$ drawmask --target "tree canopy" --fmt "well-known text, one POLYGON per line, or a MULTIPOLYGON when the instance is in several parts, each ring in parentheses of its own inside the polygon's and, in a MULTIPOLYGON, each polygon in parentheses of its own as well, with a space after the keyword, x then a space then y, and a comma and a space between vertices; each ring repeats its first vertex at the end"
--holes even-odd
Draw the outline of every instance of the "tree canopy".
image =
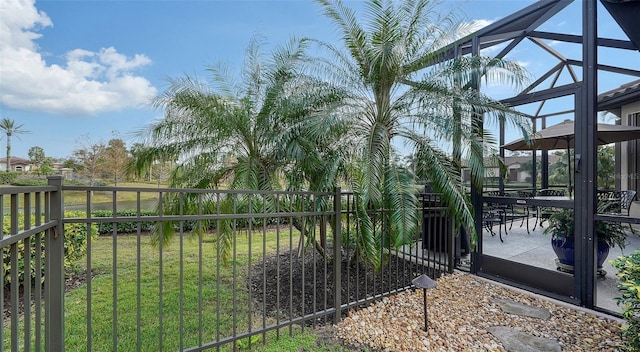
POLYGON ((155 100, 154 105, 164 112, 164 117, 139 133, 141 147, 136 149, 131 168, 144 173, 153 163, 171 161, 176 165, 171 175, 172 186, 261 190, 284 189, 328 190, 341 183, 356 194, 358 227, 356 249, 364 259, 375 264, 380 264, 376 239, 382 232, 393 246, 399 246, 413 239, 417 232, 416 190, 412 170, 432 184, 434 190, 441 192, 454 217, 474 235, 474 220, 468 192, 460 177, 461 160, 465 160, 475 183, 481 186, 484 173, 483 156, 491 154, 496 141, 482 124, 506 122, 526 133, 529 125, 517 112, 477 91, 481 80, 518 86, 527 75, 517 63, 482 56, 460 57, 435 65, 438 51, 469 29, 451 14, 440 16, 434 1, 425 0, 367 1, 362 19, 341 1, 317 0, 324 14, 337 28, 341 45, 310 39, 294 39, 264 56, 261 50, 263 42, 256 38, 250 43, 241 75, 233 76, 225 65, 209 67, 210 81, 190 76, 172 79, 170 87, 155 100), (402 165, 400 145, 415 157, 410 171, 402 165), (307 53, 311 42, 323 52, 312 59, 307 53), (375 222, 369 212, 374 209, 385 209, 384 215, 375 222))

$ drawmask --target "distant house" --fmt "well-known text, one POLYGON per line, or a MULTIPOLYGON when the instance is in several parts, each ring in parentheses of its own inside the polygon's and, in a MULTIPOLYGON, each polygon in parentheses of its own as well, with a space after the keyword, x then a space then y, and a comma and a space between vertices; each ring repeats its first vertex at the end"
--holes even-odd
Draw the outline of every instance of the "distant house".
MULTIPOLYGON (((504 159, 505 166, 507 167, 507 178, 508 182, 531 182, 531 176, 530 172, 522 169, 522 165, 525 163, 531 163, 533 157, 529 156, 506 156, 504 159)), ((549 154, 548 159, 550 165, 556 162, 561 158, 553 154, 549 154)), ((538 155, 538 165, 541 159, 538 155)), ((540 172, 540 169, 537 170, 540 172)))
MULTIPOLYGON (((11 157, 11 171, 20 172, 32 172, 37 170, 38 166, 34 164, 29 160, 21 158, 15 157, 11 157)), ((73 169, 63 167, 61 163, 53 163, 52 168, 55 174, 62 175, 65 179, 69 179, 73 178, 74 174, 73 169)), ((0 172, 6 171, 6 158, 0 158, 0 172)))
POLYGON ((53 163, 52 168, 56 174, 62 175, 65 179, 69 179, 73 178, 74 174, 74 170, 71 168, 67 168, 63 167, 62 163, 53 163))
MULTIPOLYGON (((527 163, 531 163, 532 159, 531 155, 525 156, 506 156, 504 159, 504 163, 507 170, 507 175, 505 179, 508 182, 531 182, 531 176, 530 171, 522 168, 523 164, 527 163)), ((497 166, 491 166, 489 161, 485 166, 485 174, 486 178, 498 178, 500 175, 500 168, 497 166)), ((561 158, 556 155, 550 154, 549 157, 549 164, 552 164, 556 162, 561 158)), ((469 169, 463 169, 463 178, 466 182, 470 180, 469 169)), ((538 156, 538 162, 540 162, 540 156, 538 156)))
MULTIPOLYGON (((11 171, 20 172, 28 172, 36 169, 36 165, 32 164, 30 160, 20 158, 13 156, 10 159, 10 163, 11 171)), ((7 158, 0 158, 0 171, 7 171, 6 166, 7 158)))

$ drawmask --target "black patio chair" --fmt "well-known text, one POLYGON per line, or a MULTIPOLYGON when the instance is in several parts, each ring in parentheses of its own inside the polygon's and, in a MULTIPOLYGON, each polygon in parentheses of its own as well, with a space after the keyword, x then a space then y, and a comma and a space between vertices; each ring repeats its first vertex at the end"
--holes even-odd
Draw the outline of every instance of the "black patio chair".
POLYGON ((504 242, 502 235, 502 227, 504 223, 504 210, 501 208, 495 206, 495 204, 486 203, 483 205, 482 222, 484 227, 488 230, 492 237, 495 236, 494 226, 498 225, 499 238, 501 242, 504 242))
MULTIPOLYGON (((526 225, 527 233, 530 234, 529 221, 531 214, 534 214, 535 223, 534 221, 533 232, 536 228, 538 223, 538 207, 532 205, 522 204, 516 204, 514 207, 522 209, 524 215, 521 222, 520 227, 524 224, 526 218, 526 225)), ((534 193, 531 191, 518 191, 517 194, 519 199, 525 199, 525 201, 534 197, 534 193)))
MULTIPOLYGON (((608 191, 597 191, 598 207, 598 211, 602 213, 625 216, 630 216, 630 209, 637 192, 634 190, 612 190, 608 191)), ((633 234, 637 233, 629 222, 629 227, 633 234)))
MULTIPOLYGON (((543 222, 549 219, 550 216, 555 212, 555 208, 551 207, 544 207, 538 206, 538 214, 539 224, 542 229, 544 227, 543 222)), ((537 196, 552 197, 565 197, 566 195, 564 190, 556 189, 542 189, 538 191, 537 196)))
MULTIPOLYGON (((523 217, 523 213, 517 212, 512 204, 490 204, 489 207, 494 211, 502 215, 502 223, 504 226, 505 234, 508 234, 508 230, 512 230, 513 222, 514 220, 519 219, 523 217), (510 225, 507 230, 507 224, 510 220, 510 225)), ((512 194, 502 191, 488 191, 486 196, 497 197, 512 197, 512 194)))

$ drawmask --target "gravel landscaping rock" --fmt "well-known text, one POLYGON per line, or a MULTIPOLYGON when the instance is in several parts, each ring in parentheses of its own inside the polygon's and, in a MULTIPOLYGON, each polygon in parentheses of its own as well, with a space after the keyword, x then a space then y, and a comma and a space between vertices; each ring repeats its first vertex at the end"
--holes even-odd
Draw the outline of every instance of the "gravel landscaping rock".
POLYGON ((424 332, 423 293, 422 289, 406 291, 384 299, 365 308, 351 311, 343 321, 335 326, 335 335, 345 343, 359 349, 368 348, 374 351, 506 351, 510 350, 490 330, 510 328, 513 335, 522 334, 519 341, 528 340, 534 345, 542 340, 553 341, 563 351, 614 351, 621 343, 620 332, 621 320, 599 316, 513 290, 467 274, 456 273, 439 278, 435 289, 427 290, 427 301, 429 325, 428 331, 424 332), (514 302, 509 304, 546 309, 550 314, 548 319, 504 312, 499 305, 505 301, 514 302))

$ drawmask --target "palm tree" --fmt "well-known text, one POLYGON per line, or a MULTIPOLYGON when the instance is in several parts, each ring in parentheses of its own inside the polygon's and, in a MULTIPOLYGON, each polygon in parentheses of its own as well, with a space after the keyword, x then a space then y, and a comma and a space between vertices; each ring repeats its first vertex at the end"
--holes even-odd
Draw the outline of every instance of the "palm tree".
POLYGON ((0 130, 4 131, 6 135, 7 139, 6 148, 6 170, 7 172, 11 171, 10 155, 11 149, 11 138, 13 134, 22 134, 29 133, 29 131, 22 129, 23 125, 16 124, 14 120, 11 120, 7 118, 3 118, 0 122, 0 130))
POLYGON ((482 57, 460 57, 445 63, 433 65, 437 58, 435 54, 466 28, 451 16, 439 18, 431 0, 386 1, 372 0, 365 4, 364 24, 360 23, 355 12, 340 1, 317 0, 326 15, 338 29, 344 48, 325 42, 317 41, 328 53, 328 59, 320 59, 321 73, 350 92, 350 104, 342 109, 350 125, 348 138, 354 147, 351 159, 354 165, 349 180, 352 189, 359 194, 360 231, 358 249, 365 259, 377 263, 375 237, 375 225, 366 211, 375 208, 389 210, 383 223, 392 243, 400 246, 416 234, 415 188, 410 184, 411 178, 393 162, 399 152, 397 145, 404 145, 418 157, 426 174, 419 176, 430 181, 435 190, 444 194, 444 199, 458 222, 466 226, 475 237, 473 213, 467 192, 459 177, 460 160, 467 160, 475 183, 480 183, 484 174, 483 157, 495 140, 488 132, 479 128, 481 119, 504 120, 526 132, 528 126, 523 118, 498 102, 480 93, 469 84, 475 76, 517 84, 525 78, 525 72, 516 64, 507 61, 482 57), (453 151, 448 151, 442 146, 453 146, 453 151))
MULTIPOLYGON (((216 189, 223 185, 229 189, 270 190, 301 187, 324 189, 334 185, 339 170, 333 166, 339 153, 335 147, 329 148, 326 131, 313 140, 300 138, 300 130, 306 128, 304 121, 309 121, 340 100, 339 92, 320 81, 303 73, 307 58, 304 51, 308 45, 306 40, 291 39, 287 46, 276 48, 266 60, 262 55, 260 38, 254 38, 249 45, 240 81, 234 78, 224 65, 208 68, 212 75, 211 85, 189 76, 173 80, 169 89, 155 100, 155 106, 164 110, 165 117, 139 133, 147 138, 134 156, 132 167, 141 172, 147 170, 153 162, 178 161, 171 175, 171 186, 216 189), (317 144, 328 148, 316 148, 317 144), (321 178, 317 170, 323 170, 321 178)), ((230 236, 225 236, 221 242, 223 256, 228 254, 230 236)), ((276 209, 272 199, 266 198, 264 207, 276 209)), ((183 198, 183 206, 197 204, 192 200, 183 198)), ((172 235, 168 225, 167 231, 163 233, 165 241, 172 235)), ((215 206, 213 199, 208 205, 215 206)))

